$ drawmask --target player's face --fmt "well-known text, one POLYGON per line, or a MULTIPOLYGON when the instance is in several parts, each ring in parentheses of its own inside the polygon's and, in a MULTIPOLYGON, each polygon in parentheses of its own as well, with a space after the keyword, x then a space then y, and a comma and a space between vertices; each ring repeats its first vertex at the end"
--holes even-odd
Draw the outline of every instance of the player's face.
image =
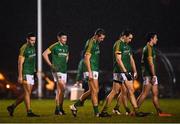
POLYGON ((124 41, 127 43, 131 42, 133 38, 133 35, 131 34, 129 35, 124 37, 124 41))
POLYGON ((102 35, 101 33, 101 35, 97 37, 97 41, 100 42, 101 42, 105 39, 105 35, 102 35))
POLYGON ((67 36, 66 35, 62 35, 60 38, 58 35, 58 41, 59 41, 64 44, 66 44, 67 40, 67 36))
POLYGON ((153 40, 153 44, 155 44, 156 45, 158 40, 157 35, 155 35, 152 40, 153 40))
POLYGON ((34 45, 36 41, 36 37, 31 37, 27 38, 28 43, 29 43, 33 46, 34 45))

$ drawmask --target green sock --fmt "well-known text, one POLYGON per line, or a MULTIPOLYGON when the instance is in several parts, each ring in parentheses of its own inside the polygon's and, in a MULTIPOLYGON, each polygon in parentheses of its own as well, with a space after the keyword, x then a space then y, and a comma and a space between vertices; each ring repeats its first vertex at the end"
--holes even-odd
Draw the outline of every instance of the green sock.
POLYGON ((30 109, 26 111, 28 112, 26 113, 32 113, 32 110, 30 109))
POLYGON ((60 104, 59 107, 60 110, 63 110, 63 104, 60 104))
POLYGON ((158 113, 162 113, 162 110, 159 108, 156 109, 158 113))
POLYGON ((127 107, 125 107, 126 112, 130 113, 130 109, 127 107))
POLYGON ((10 105, 14 108, 12 109, 15 109, 16 105, 14 104, 10 105))
POLYGON ((103 106, 102 112, 107 112, 108 108, 108 105, 106 101, 105 102, 103 106))
POLYGON ((95 114, 99 113, 98 106, 93 106, 94 112, 95 114))
POLYGON ((114 108, 114 109, 119 110, 119 105, 117 104, 114 108))
POLYGON ((59 105, 56 105, 56 110, 59 111, 60 109, 59 105))
POLYGON ((73 105, 76 107, 82 106, 82 102, 83 103, 81 100, 77 100, 75 104, 73 105))
POLYGON ((139 108, 134 108, 135 113, 139 112, 139 108))

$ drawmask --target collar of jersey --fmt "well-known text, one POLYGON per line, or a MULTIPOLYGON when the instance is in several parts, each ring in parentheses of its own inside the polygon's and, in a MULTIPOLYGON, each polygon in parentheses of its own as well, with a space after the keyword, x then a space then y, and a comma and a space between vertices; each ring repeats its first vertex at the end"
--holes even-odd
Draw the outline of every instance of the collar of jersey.
POLYGON ((58 41, 61 46, 65 46, 59 41, 58 41))
POLYGON ((90 38, 94 41, 92 42, 98 43, 98 42, 94 37, 90 38))
POLYGON ((120 43, 121 42, 127 45, 129 44, 124 41, 120 39, 120 43))
POLYGON ((151 46, 149 42, 147 44, 148 46, 152 47, 154 46, 151 46))
POLYGON ((27 43, 27 47, 34 47, 29 43, 27 41, 26 45, 27 43))

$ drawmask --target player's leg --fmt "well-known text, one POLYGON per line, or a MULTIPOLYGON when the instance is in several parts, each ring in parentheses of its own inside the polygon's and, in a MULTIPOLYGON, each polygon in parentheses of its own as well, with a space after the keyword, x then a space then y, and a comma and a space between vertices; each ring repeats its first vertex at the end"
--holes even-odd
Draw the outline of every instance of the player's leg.
POLYGON ((55 115, 64 115, 65 113, 63 109, 64 95, 65 88, 66 86, 67 74, 59 73, 57 74, 58 80, 57 87, 56 100, 56 104, 55 115))
POLYGON ((25 102, 25 104, 27 112, 31 111, 31 107, 30 106, 31 102, 30 97, 32 86, 31 85, 26 83, 27 84, 23 84, 23 86, 25 94, 24 98, 25 102))
POLYGON ((39 115, 34 114, 31 109, 31 98, 30 98, 33 86, 33 85, 28 83, 24 83, 23 85, 25 93, 24 99, 27 112, 27 116, 30 117, 39 117, 39 115))
POLYGON ((80 99, 76 101, 73 105, 70 105, 70 108, 73 115, 75 118, 77 115, 77 107, 78 107, 82 106, 83 102, 88 98, 86 97, 89 97, 91 93, 90 87, 89 90, 84 93, 80 96, 80 99))
POLYGON ((63 113, 62 114, 63 106, 64 93, 64 89, 63 82, 62 81, 58 81, 57 86, 56 99, 56 107, 55 114, 58 115, 62 115, 63 113))
POLYGON ((119 109, 121 104, 122 104, 122 89, 117 98, 117 101, 115 107, 113 109, 112 113, 119 115, 121 115, 122 114, 119 109))
POLYGON ((139 112, 139 108, 138 108, 136 99, 134 93, 133 81, 126 80, 125 83, 126 88, 127 86, 129 98, 134 110, 135 116, 139 117, 143 117, 149 115, 147 113, 139 112))
POLYGON ((79 101, 78 99, 74 105, 76 107, 81 107, 86 99, 90 96, 91 92, 89 89, 88 91, 87 91, 80 96, 79 101))
POLYGON ((87 78, 88 76, 87 72, 84 72, 83 75, 84 77, 83 78, 87 80, 85 80, 83 82, 83 87, 84 85, 90 88, 87 89, 86 87, 87 90, 80 96, 79 100, 77 100, 74 104, 70 105, 70 109, 74 117, 78 116, 77 115, 77 107, 79 107, 83 106, 84 101, 90 96, 91 92, 91 90, 89 89, 92 89, 88 86, 88 82, 87 78))
MULTIPOLYGON (((88 81, 86 80, 83 81, 83 86, 85 90, 85 91, 80 97, 73 105, 76 107, 80 107, 83 106, 85 100, 89 97, 91 92, 89 88, 87 88, 88 86, 88 81)), ((85 79, 88 77, 84 76, 84 80, 85 79)))
POLYGON ((171 116, 173 115, 168 113, 162 112, 162 110, 160 108, 158 96, 159 91, 158 90, 158 82, 156 78, 156 81, 153 83, 152 88, 152 100, 158 114, 158 116, 165 116, 166 117, 171 116))
POLYGON ((130 110, 128 106, 128 95, 127 97, 128 93, 127 89, 124 83, 122 83, 121 93, 120 93, 118 97, 116 106, 115 107, 113 110, 113 112, 120 115, 121 114, 119 108, 121 103, 123 103, 124 109, 125 107, 126 113, 125 112, 126 115, 130 114, 130 110))
POLYGON ((144 83, 143 88, 141 94, 138 96, 137 101, 138 107, 140 107, 142 103, 143 103, 145 99, 148 95, 150 91, 152 86, 150 82, 145 84, 144 83))
POLYGON ((124 83, 122 85, 122 102, 124 107, 126 111, 125 115, 126 113, 126 115, 130 114, 131 111, 130 110, 128 106, 128 91, 124 83))
POLYGON ((158 98, 158 85, 153 85, 152 88, 152 100, 154 105, 156 109, 158 114, 161 113, 162 113, 162 109, 161 111, 158 98))
MULTIPOLYGON (((15 102, 7 107, 7 110, 10 116, 13 116, 14 111, 17 106, 24 101, 24 91, 21 91, 20 96, 19 95, 15 102)), ((22 87, 22 89, 23 89, 23 88, 22 87)))
POLYGON ((91 79, 93 80, 89 80, 89 85, 91 93, 91 98, 93 106, 95 116, 99 116, 98 103, 98 96, 99 88, 98 79, 91 79))
POLYGON ((78 99, 81 101, 81 106, 83 106, 86 99, 90 96, 90 92, 88 84, 88 82, 89 81, 85 80, 83 82, 83 88, 85 91, 84 95, 80 95, 82 96, 78 99))
POLYGON ((120 82, 113 82, 113 86, 111 91, 107 97, 106 98, 104 105, 102 109, 102 112, 100 114, 101 117, 106 117, 111 116, 107 113, 108 109, 108 108, 116 94, 118 94, 120 90, 121 86, 119 83, 120 82))
POLYGON ((134 109, 138 108, 136 100, 134 93, 133 81, 130 81, 126 80, 125 83, 125 87, 126 85, 129 95, 130 101, 134 109))

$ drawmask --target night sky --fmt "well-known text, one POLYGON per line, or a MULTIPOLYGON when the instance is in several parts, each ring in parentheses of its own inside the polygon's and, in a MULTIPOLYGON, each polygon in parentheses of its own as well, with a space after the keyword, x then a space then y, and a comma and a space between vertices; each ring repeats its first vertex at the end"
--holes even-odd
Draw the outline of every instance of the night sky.
MULTIPOLYGON (((107 35, 105 41, 101 45, 101 61, 104 61, 101 65, 101 70, 112 70, 112 46, 119 36, 120 33, 123 29, 128 28, 132 29, 135 33, 135 37, 132 44, 134 50, 143 47, 145 45, 144 36, 146 32, 153 31, 158 32, 159 36, 159 42, 157 47, 160 49, 172 47, 173 48, 179 48, 179 33, 180 21, 178 12, 178 0, 73 0, 43 0, 43 50, 56 41, 56 36, 57 32, 62 31, 67 32, 69 36, 68 40, 68 44, 70 49, 70 54, 69 69, 76 69, 78 62, 80 58, 80 53, 87 39, 91 37, 96 29, 100 27, 106 30, 107 35)), ((9 72, 17 72, 17 61, 18 51, 20 47, 25 41, 25 35, 29 32, 37 32, 37 5, 36 0, 1 0, 0 5, 0 16, 1 14, 0 23, 0 54, 0 71, 9 72)), ((47 69, 46 64, 43 68, 47 69)))

